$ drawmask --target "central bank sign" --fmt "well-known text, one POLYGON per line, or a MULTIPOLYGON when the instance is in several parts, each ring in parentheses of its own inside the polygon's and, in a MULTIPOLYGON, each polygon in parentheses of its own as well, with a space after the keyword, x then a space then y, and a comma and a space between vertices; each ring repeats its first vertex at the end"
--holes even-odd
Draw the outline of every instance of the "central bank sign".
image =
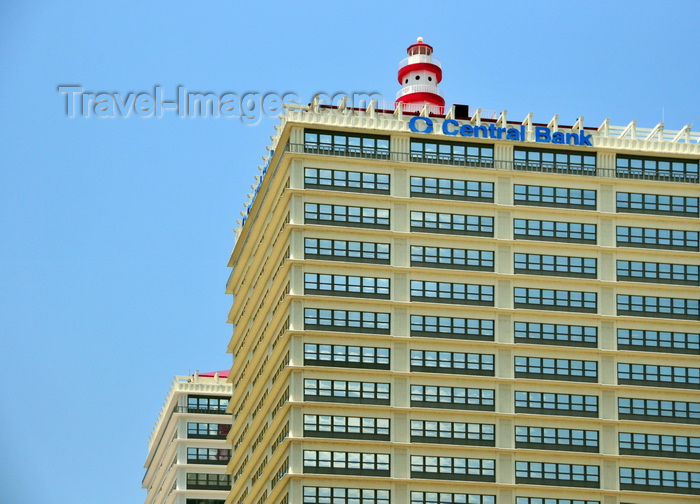
MULTIPOLYGON (((461 124, 457 121, 452 119, 444 119, 441 125, 434 119, 429 117, 415 116, 409 122, 409 129, 415 133, 431 133, 440 131, 445 135, 515 141, 527 141, 525 125, 507 128, 498 127, 494 124, 476 126, 469 124, 461 124)), ((537 125, 534 129, 534 142, 568 145, 593 146, 591 139, 592 134, 585 134, 582 129, 577 133, 552 132, 551 128, 537 125)))

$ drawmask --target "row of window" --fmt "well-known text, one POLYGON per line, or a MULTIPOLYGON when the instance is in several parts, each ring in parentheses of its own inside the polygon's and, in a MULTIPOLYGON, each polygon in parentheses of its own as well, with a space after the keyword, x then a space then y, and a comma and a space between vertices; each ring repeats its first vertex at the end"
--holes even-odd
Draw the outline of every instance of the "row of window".
MULTIPOLYGON (((305 223, 325 224, 384 229, 390 229, 390 209, 312 203, 305 203, 305 223)), ((478 236, 494 236, 494 217, 484 216, 420 211, 410 211, 410 225, 412 231, 441 233, 478 236)), ((515 218, 513 222, 513 231, 515 239, 522 238, 536 240, 572 242, 595 244, 597 240, 597 224, 515 218)), ((618 246, 690 250, 695 251, 699 250, 699 233, 695 231, 617 226, 616 236, 618 246)))
POLYGON ((677 471, 622 467, 619 471, 620 477, 620 490, 628 490, 678 493, 700 495, 700 472, 677 471))
POLYGON ((484 216, 418 211, 410 211, 410 221, 411 231, 479 236, 493 236, 494 232, 494 218, 489 216, 484 216))
MULTIPOLYGON (((304 365, 313 365, 374 369, 390 369, 390 348, 382 348, 324 344, 304 343, 304 365)), ((474 353, 411 349, 410 354, 410 366, 412 371, 483 375, 492 377, 495 372, 495 355, 474 353)), ((591 382, 596 382, 598 377, 598 361, 518 356, 514 356, 515 377, 521 377, 591 382)), ((628 384, 696 388, 700 388, 700 368, 623 363, 618 363, 618 384, 628 384)))
POLYGON ((187 462, 197 464, 214 464, 223 465, 227 464, 231 457, 231 449, 203 448, 189 447, 187 450, 187 462))
POLYGON ((358 488, 326 487, 311 487, 305 486, 303 489, 303 504, 391 504, 390 494, 390 490, 358 488))
POLYGON ((597 293, 593 292, 570 291, 547 289, 514 287, 514 304, 515 308, 529 308, 586 312, 593 313, 597 311, 597 293))
POLYGON ((651 317, 665 317, 687 319, 700 319, 700 300, 696 299, 690 299, 618 294, 617 297, 617 311, 618 315, 625 315, 651 317))
MULTIPOLYGON (((494 306, 494 286, 489 285, 414 280, 410 282, 411 301, 430 302, 438 302, 487 306, 494 306)), ((316 294, 378 298, 390 298, 390 280, 386 278, 363 277, 357 276, 305 273, 305 293, 316 294)), ((597 312, 597 293, 548 289, 514 287, 514 308, 574 311, 593 313, 597 312)), ((618 315, 636 315, 650 317, 665 317, 695 319, 700 318, 700 300, 690 299, 617 294, 617 307, 618 315)))
POLYGON ((354 403, 361 402, 367 404, 380 404, 389 405, 390 401, 390 383, 383 383, 351 381, 320 379, 304 379, 304 399, 314 401, 324 401, 354 403))
POLYGON ((700 266, 694 265, 663 263, 617 260, 617 279, 621 280, 651 282, 700 285, 700 266))
MULTIPOLYGON (((390 136, 326 131, 307 129, 304 132, 304 151, 309 153, 379 159, 391 159, 390 136)), ((489 167, 494 166, 494 145, 417 139, 411 139, 409 159, 414 162, 451 165, 489 167)), ((514 148, 513 169, 517 170, 562 173, 592 176, 597 175, 597 164, 596 153, 583 153, 576 151, 537 149, 518 146, 514 148)), ((628 155, 616 155, 615 176, 621 178, 637 178, 659 180, 672 180, 697 183, 700 178, 699 164, 697 160, 628 155)), ((493 135, 499 137, 503 133, 492 125, 488 126, 474 126, 474 135, 486 137, 490 126, 493 135)), ((573 133, 573 139, 578 141, 578 136, 573 133)))
POLYGON ((515 436, 516 448, 528 448, 554 450, 570 450, 575 451, 598 452, 599 446, 599 435, 598 431, 573 429, 520 426, 515 426, 515 436))
MULTIPOLYGON (((303 504, 391 504, 391 490, 329 487, 309 487, 305 486, 303 490, 303 504)), ((496 504, 496 495, 490 495, 438 492, 411 491, 409 504, 496 504)), ((515 499, 515 504, 600 504, 600 501, 573 499, 566 499, 535 497, 519 497, 515 499)), ((202 504, 213 504, 206 502, 202 504)))
POLYGON ((581 175, 590 175, 592 176, 596 174, 596 156, 594 153, 588 154, 583 154, 579 152, 554 151, 526 148, 516 147, 514 150, 514 164, 513 168, 517 170, 546 172, 567 173, 581 175))
POLYGON ((598 363, 594 361, 532 357, 515 357, 515 377, 538 378, 583 381, 593 382, 597 381, 598 373, 598 363))
POLYGON ((493 165, 493 146, 491 145, 428 141, 412 139, 410 145, 410 159, 414 162, 462 165, 471 165, 489 167, 493 165))
POLYGON ((228 406, 229 400, 228 398, 217 396, 199 396, 189 395, 187 398, 187 411, 190 413, 206 413, 225 414, 228 406))
POLYGON ((493 354, 486 354, 440 351, 424 350, 411 350, 410 355, 410 365, 412 371, 434 372, 464 374, 471 374, 493 376, 495 372, 495 367, 494 363, 495 357, 493 354))
MULTIPOLYGON (((410 315, 410 336, 423 336, 456 339, 493 340, 495 336, 495 321, 491 319, 483 319, 421 315, 410 315)), ((311 330, 316 329, 355 332, 375 332, 381 334, 388 334, 390 330, 390 313, 383 313, 305 308, 305 328, 311 330)), ((587 326, 515 321, 514 326, 515 342, 577 346, 596 347, 598 340, 598 329, 594 326, 587 326)), ((618 349, 687 353, 700 353, 700 334, 679 332, 618 328, 617 333, 618 349)))
POLYGON ((420 420, 411 420, 410 427, 411 442, 441 443, 474 445, 495 446, 495 424, 487 424, 456 422, 420 420))
POLYGON ((515 461, 515 469, 516 483, 527 484, 535 484, 565 486, 575 486, 595 488, 599 488, 600 474, 600 470, 599 466, 590 465, 515 461))
MULTIPOLYGON (((305 238, 305 258, 365 262, 386 264, 390 262, 390 244, 381 243, 305 238)), ((450 248, 446 247, 410 246, 411 266, 422 266, 490 271, 494 271, 494 251, 450 248)), ((597 278, 597 258, 560 256, 541 254, 514 253, 514 273, 532 273, 548 275, 597 278)), ((700 284, 700 266, 694 265, 617 260, 617 276, 618 280, 688 284, 696 285, 700 284)))
POLYGON ((442 247, 418 246, 411 246, 410 250, 411 266, 423 266, 490 271, 494 271, 494 252, 485 250, 461 249, 442 247))
POLYGON ((699 250, 699 233, 696 231, 688 231, 667 229, 645 228, 639 227, 617 226, 616 230, 617 240, 617 245, 622 246, 652 248, 666 249, 673 248, 681 250, 686 250, 695 251, 699 250))
POLYGON ((231 475, 227 474, 188 473, 186 474, 186 481, 187 489, 223 490, 231 490, 231 475))
MULTIPOLYGON (((390 420, 385 418, 357 417, 304 414, 304 436, 328 438, 390 440, 390 420)), ((470 445, 495 446, 495 424, 487 424, 426 420, 410 420, 410 436, 412 442, 457 444, 470 445)), ((594 430, 556 428, 533 426, 515 426, 515 447, 520 448, 592 452, 597 453, 599 449, 599 432, 594 430)), ((696 437, 620 432, 619 437, 619 446, 620 454, 690 458, 700 458, 700 438, 696 437)), ((226 463, 230 457, 230 450, 188 448, 188 462, 208 461, 205 463, 226 463)))
POLYGON ((362 277, 361 276, 306 273, 305 272, 304 279, 305 292, 308 294, 341 295, 356 296, 378 298, 388 298, 390 294, 390 279, 386 278, 362 277))
POLYGON ((324 451, 310 450, 304 450, 303 455, 303 466, 305 472, 328 474, 351 474, 385 476, 389 476, 390 468, 390 455, 379 453, 324 451))
POLYGON ((560 256, 540 254, 514 253, 514 273, 532 273, 545 275, 570 276, 596 278, 597 274, 597 258, 560 256))
MULTIPOLYGON (((317 474, 357 474, 369 476, 390 476, 390 455, 385 453, 347 452, 335 451, 303 450, 303 472, 317 474)), ((495 482, 495 459, 490 459, 412 455, 410 459, 411 477, 455 480, 495 482)), ((515 461, 516 483, 600 488, 600 467, 593 465, 515 461)), ((700 473, 632 468, 619 468, 621 490, 629 489, 694 494, 700 492, 700 473)), ((227 475, 188 475, 188 488, 201 488, 197 486, 189 487, 191 476, 227 476, 227 475)))
POLYGON ((494 201, 494 184, 490 182, 470 181, 438 178, 422 177, 410 177, 410 192, 412 197, 436 197, 448 199, 480 201, 494 201))
POLYGON ((390 260, 390 245, 387 243, 377 243, 346 240, 321 239, 313 238, 305 238, 304 245, 305 249, 305 258, 310 259, 318 259, 348 261, 359 262, 367 262, 381 264, 389 264, 390 260))
POLYGON ((674 366, 647 365, 643 364, 618 363, 618 382, 621 384, 630 384, 645 385, 650 384, 654 386, 664 386, 700 389, 700 368, 694 368, 674 366))
POLYGON ((390 152, 390 140, 388 136, 372 135, 350 134, 343 132, 332 132, 312 130, 305 130, 304 135, 304 148, 306 152, 354 157, 366 157, 382 159, 388 159, 390 152))
POLYGON ((390 365, 390 352, 389 348, 383 348, 341 345, 319 344, 306 343, 304 346, 304 363, 307 365, 318 365, 383 369, 389 369, 390 365))
POLYGON ((201 438, 222 439, 226 439, 231 427, 231 424, 205 423, 200 423, 188 422, 187 427, 187 437, 194 439, 201 438))
POLYGON ((344 416, 318 415, 304 414, 304 435, 315 437, 329 437, 386 440, 390 440, 390 422, 388 418, 352 417, 344 416))
POLYGON ((596 190, 575 189, 560 187, 525 185, 516 184, 513 186, 514 200, 515 205, 516 204, 557 207, 592 209, 596 209, 596 190))
POLYGON ((473 458, 428 456, 412 455, 410 458, 410 469, 412 478, 450 479, 458 480, 495 482, 495 459, 481 459, 473 458))
MULTIPOLYGON (((311 188, 383 194, 390 194, 390 174, 313 168, 305 168, 304 177, 304 188, 311 188)), ((595 210, 597 206, 597 192, 593 190, 546 186, 515 184, 513 188, 514 204, 589 209, 595 210)), ((435 197, 449 199, 493 202, 494 198, 494 184, 489 182, 423 177, 410 177, 410 192, 413 197, 435 197)), ((616 192, 617 212, 647 213, 692 216, 699 215, 699 198, 668 195, 622 192, 616 192)))
POLYGON ((490 306, 494 306, 494 286, 490 285, 472 284, 468 284, 445 282, 411 280, 410 285, 410 295, 412 301, 435 302, 444 302, 462 304, 472 304, 490 306))
POLYGON ((390 190, 390 175, 365 172, 338 170, 311 168, 305 168, 304 179, 305 188, 331 189, 347 191, 376 193, 381 194, 389 194, 390 190))

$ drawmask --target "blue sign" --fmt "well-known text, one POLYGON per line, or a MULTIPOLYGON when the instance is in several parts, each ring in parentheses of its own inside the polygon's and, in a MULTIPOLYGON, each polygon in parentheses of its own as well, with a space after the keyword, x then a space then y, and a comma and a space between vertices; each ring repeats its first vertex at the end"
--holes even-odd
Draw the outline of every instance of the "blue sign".
MULTIPOLYGON (((461 124, 457 121, 452 119, 445 119, 440 127, 431 117, 415 116, 409 122, 409 129, 415 133, 433 133, 437 126, 444 135, 502 140, 517 141, 526 141, 526 128, 524 124, 519 127, 498 127, 494 124, 476 126, 469 124, 461 124)), ((591 134, 586 135, 582 129, 577 133, 552 132, 550 128, 536 125, 534 133, 535 142, 568 145, 593 146, 591 139, 591 134)))

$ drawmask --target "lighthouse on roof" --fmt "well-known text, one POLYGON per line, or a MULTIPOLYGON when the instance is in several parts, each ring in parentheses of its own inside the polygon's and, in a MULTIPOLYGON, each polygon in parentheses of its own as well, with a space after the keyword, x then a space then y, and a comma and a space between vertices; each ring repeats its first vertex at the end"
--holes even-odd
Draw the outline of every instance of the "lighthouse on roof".
POLYGON ((426 104, 437 107, 444 107, 445 101, 442 92, 437 88, 442 79, 442 70, 440 61, 433 57, 433 47, 423 42, 423 37, 418 37, 417 42, 407 48, 408 57, 399 63, 398 80, 402 87, 396 94, 396 102, 405 103, 404 110, 409 111, 420 111, 426 104))

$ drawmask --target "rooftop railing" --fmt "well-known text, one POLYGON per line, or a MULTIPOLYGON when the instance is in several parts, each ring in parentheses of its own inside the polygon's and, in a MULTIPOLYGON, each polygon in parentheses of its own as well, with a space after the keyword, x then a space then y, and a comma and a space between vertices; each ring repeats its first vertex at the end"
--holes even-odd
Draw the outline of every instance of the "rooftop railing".
POLYGON ((418 54, 409 56, 400 61, 399 68, 402 68, 406 66, 411 64, 422 63, 430 63, 442 68, 440 60, 439 60, 431 55, 418 54))
POLYGON ((406 86, 400 89, 396 94, 396 98, 397 100, 403 96, 410 94, 417 93, 427 93, 436 94, 444 99, 444 93, 434 84, 421 84, 419 85, 412 85, 406 86))

